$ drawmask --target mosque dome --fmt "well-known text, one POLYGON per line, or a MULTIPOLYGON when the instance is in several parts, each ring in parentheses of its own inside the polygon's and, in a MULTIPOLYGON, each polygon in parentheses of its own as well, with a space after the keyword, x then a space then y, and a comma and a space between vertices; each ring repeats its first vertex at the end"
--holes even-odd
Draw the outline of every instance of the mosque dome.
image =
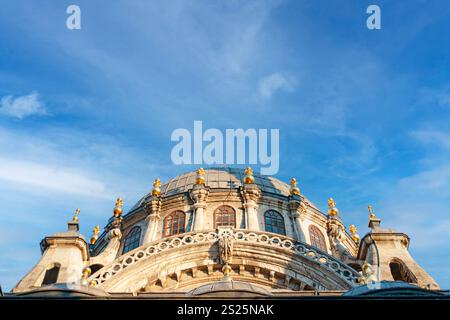
MULTIPOLYGON (((408 252, 409 236, 379 227, 380 222, 369 205, 369 225, 371 232, 360 238, 354 225, 347 230, 344 224, 344 213, 333 198, 328 199, 328 214, 321 211, 304 196, 295 178, 286 183, 276 178, 255 173, 250 169, 225 168, 198 169, 162 182, 155 177, 152 190, 141 198, 127 213, 123 213, 123 200, 118 198, 102 233, 96 226, 89 244, 79 232, 79 209, 68 225, 68 231, 44 238, 41 243, 43 257, 33 270, 22 279, 14 289, 15 293, 33 292, 37 289, 57 283, 73 283, 88 286, 92 294, 144 296, 167 295, 174 297, 212 296, 217 297, 249 297, 294 296, 301 291, 302 295, 317 292, 345 292, 363 283, 379 280, 398 280, 429 288, 439 288, 432 278, 421 269, 408 252), (374 270, 373 261, 378 261, 377 275, 374 270)), ((60 290, 54 286, 47 289, 52 292, 60 290)))
MULTIPOLYGON (((328 217, 301 194, 295 178, 289 184, 270 176, 266 176, 255 173, 250 168, 242 169, 225 167, 201 169, 180 175, 165 182, 155 179, 153 189, 138 201, 123 217, 121 223, 122 238, 118 250, 130 270, 125 257, 142 249, 141 256, 145 257, 148 253, 145 248, 151 243, 161 242, 155 250, 164 251, 173 246, 186 247, 186 251, 180 250, 175 263, 166 272, 172 275, 164 281, 156 277, 140 281, 129 290, 148 292, 166 290, 170 287, 195 293, 196 287, 213 288, 236 285, 229 288, 245 288, 250 292, 254 286, 268 290, 272 287, 280 289, 313 290, 320 288, 350 288, 358 276, 355 270, 332 257, 332 246, 327 236, 328 217), (335 268, 337 278, 333 279, 332 275, 322 283, 302 277, 295 270, 292 274, 297 276, 285 284, 285 280, 290 272, 284 267, 269 267, 271 263, 248 262, 249 257, 236 255, 237 251, 230 252, 230 258, 224 262, 220 256, 220 246, 215 249, 215 256, 209 266, 203 265, 205 250, 191 251, 192 243, 219 243, 223 236, 229 237, 234 244, 235 249, 241 245, 243 254, 253 244, 268 246, 261 254, 269 249, 276 252, 282 247, 291 249, 282 264, 292 260, 292 254, 301 253, 307 256, 305 263, 316 263, 335 268), (224 264, 230 264, 234 282, 217 282, 223 277, 222 268, 224 264), (184 272, 192 275, 192 279, 186 279, 180 283, 182 272, 175 270, 187 268, 184 272), (193 275, 198 273, 207 275, 208 280, 198 281, 193 275), (248 265, 239 267, 236 262, 246 260, 248 265)), ((106 249, 110 237, 107 232, 112 228, 109 224, 92 250, 94 256, 101 256, 106 249)), ((356 254, 356 244, 345 230, 340 219, 336 219, 336 223, 342 228, 342 242, 349 255, 356 254)), ((108 281, 104 281, 105 273, 95 273, 94 280, 101 287, 108 281)), ((102 262, 101 270, 114 274, 114 270, 106 271, 102 262)), ((331 270, 317 270, 323 274, 331 270)), ((112 218, 109 223, 113 223, 116 219, 112 218)), ((140 257, 133 257, 133 261, 140 257)))
MULTIPOLYGON (((205 169, 205 185, 211 189, 226 190, 237 189, 243 186, 243 180, 245 176, 244 169, 229 167, 214 167, 205 169)), ((197 174, 194 170, 175 177, 169 180, 161 185, 161 196, 167 197, 187 192, 193 188, 195 184, 197 174)), ((274 177, 259 174, 255 172, 254 174, 254 183, 263 193, 274 196, 288 197, 290 194, 290 185, 274 177)), ((149 192, 134 205, 130 211, 131 213, 143 205, 151 196, 151 192, 149 192)), ((309 203, 311 206, 317 209, 310 201, 309 203)))

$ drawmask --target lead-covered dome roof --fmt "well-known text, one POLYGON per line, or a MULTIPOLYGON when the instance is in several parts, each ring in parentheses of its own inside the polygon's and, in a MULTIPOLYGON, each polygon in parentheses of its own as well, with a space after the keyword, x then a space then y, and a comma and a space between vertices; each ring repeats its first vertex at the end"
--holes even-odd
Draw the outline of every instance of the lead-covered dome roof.
MULTIPOLYGON (((208 169, 205 169, 205 177, 206 183, 205 185, 213 189, 215 188, 226 189, 234 189, 242 186, 242 181, 245 175, 244 170, 236 168, 212 168, 208 169)), ((169 196, 187 191, 193 187, 197 175, 196 171, 183 174, 172 179, 165 183, 161 187, 161 192, 162 196, 169 196)), ((254 173, 255 183, 263 192, 267 192, 277 194, 288 196, 290 186, 275 178, 254 173)))
MULTIPOLYGON (((235 189, 240 187, 244 184, 242 182, 245 175, 244 170, 239 168, 222 167, 220 168, 209 168, 205 169, 205 174, 206 186, 212 189, 235 189)), ((161 196, 165 197, 186 192, 194 187, 197 174, 196 171, 191 171, 173 178, 161 185, 161 196)), ((290 185, 287 184, 271 176, 265 176, 254 172, 255 184, 259 187, 262 192, 277 195, 286 196, 290 196, 290 185)), ((151 196, 151 192, 140 200, 130 211, 133 211, 142 205, 147 198, 151 196)))

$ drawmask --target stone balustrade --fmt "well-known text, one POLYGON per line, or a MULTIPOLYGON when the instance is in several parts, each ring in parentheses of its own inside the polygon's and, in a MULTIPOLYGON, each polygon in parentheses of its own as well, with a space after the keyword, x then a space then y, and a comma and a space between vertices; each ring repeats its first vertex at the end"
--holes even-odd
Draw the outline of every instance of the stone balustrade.
MULTIPOLYGON (((298 241, 292 238, 272 233, 239 229, 234 229, 232 236, 236 244, 243 243, 256 243, 259 245, 278 248, 302 257, 319 265, 327 269, 332 272, 351 286, 355 286, 360 275, 355 270, 326 253, 315 248, 303 242, 298 241)), ((219 236, 217 230, 212 230, 208 232, 191 232, 161 239, 135 249, 118 258, 112 263, 104 267, 90 277, 92 286, 98 286, 128 267, 142 260, 160 253, 161 252, 174 249, 185 246, 189 246, 202 243, 211 243, 211 245, 218 241, 219 236)))

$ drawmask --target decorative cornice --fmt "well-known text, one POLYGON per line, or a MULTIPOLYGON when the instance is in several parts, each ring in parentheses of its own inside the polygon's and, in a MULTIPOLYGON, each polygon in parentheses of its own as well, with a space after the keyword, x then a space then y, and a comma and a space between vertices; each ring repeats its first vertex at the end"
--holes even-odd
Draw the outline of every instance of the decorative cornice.
POLYGON ((45 237, 40 244, 42 253, 49 247, 52 246, 74 246, 78 248, 82 253, 82 257, 85 262, 90 258, 89 252, 89 248, 88 244, 84 238, 80 235, 57 235, 53 236, 45 237))

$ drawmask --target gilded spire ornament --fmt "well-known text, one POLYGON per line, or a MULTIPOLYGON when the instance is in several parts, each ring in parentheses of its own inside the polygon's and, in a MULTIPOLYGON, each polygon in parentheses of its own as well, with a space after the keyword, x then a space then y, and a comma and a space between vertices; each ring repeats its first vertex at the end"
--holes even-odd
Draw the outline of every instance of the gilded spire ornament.
POLYGON ((295 178, 291 178, 290 185, 291 185, 290 190, 290 194, 293 195, 300 195, 300 190, 297 184, 297 180, 295 178))
POLYGON ((160 196, 161 192, 160 188, 161 186, 161 182, 159 178, 156 178, 153 183, 153 187, 152 194, 154 196, 160 196))
POLYGON ((94 245, 96 242, 98 238, 100 231, 100 229, 98 225, 93 229, 93 234, 90 240, 91 245, 94 245))
POLYGON ((116 217, 118 217, 122 214, 123 208, 123 201, 121 197, 118 197, 115 204, 114 211, 113 210, 115 218, 116 217))
POLYGON ((374 212, 373 214, 373 210, 372 205, 369 204, 368 207, 369 215, 369 219, 372 220, 376 218, 374 212))
POLYGON ((352 224, 352 225, 349 226, 349 231, 351 235, 353 240, 355 243, 359 243, 360 239, 359 235, 357 234, 357 230, 356 226, 352 224))
POLYGON ((77 208, 74 215, 72 220, 73 222, 78 223, 79 221, 78 217, 80 212, 80 209, 77 208))
POLYGON ((244 184, 253 184, 254 182, 254 178, 253 174, 254 174, 252 169, 251 167, 247 167, 244 172, 245 175, 243 180, 244 184))
POLYGON ((201 166, 196 172, 197 173, 196 180, 196 185, 205 185, 206 181, 205 180, 205 176, 206 172, 205 171, 201 166))
POLYGON ((336 207, 336 204, 333 198, 329 198, 328 201, 328 208, 329 206, 328 214, 329 216, 334 217, 338 215, 339 211, 336 207))

